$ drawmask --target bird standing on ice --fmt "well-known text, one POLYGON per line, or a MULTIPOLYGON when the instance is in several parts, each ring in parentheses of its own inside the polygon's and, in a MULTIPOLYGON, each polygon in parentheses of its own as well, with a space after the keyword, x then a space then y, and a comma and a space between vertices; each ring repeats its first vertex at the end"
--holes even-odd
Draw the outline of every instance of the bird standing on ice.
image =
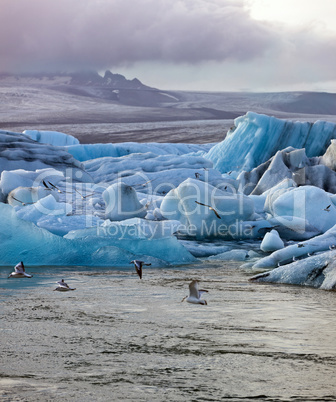
POLYGON ((30 278, 33 276, 31 275, 30 275, 25 272, 25 268, 23 263, 22 261, 19 263, 14 267, 15 271, 11 273, 8 277, 9 279, 10 277, 17 278, 23 278, 25 277, 30 278))
POLYGON ((148 266, 152 265, 150 264, 152 263, 146 263, 143 261, 138 260, 134 260, 129 263, 132 264, 133 262, 136 271, 139 276, 140 279, 142 279, 142 267, 143 265, 148 266))
POLYGON ((70 288, 68 284, 64 282, 64 279, 61 279, 63 280, 56 282, 58 283, 58 287, 53 290, 56 291, 65 291, 76 290, 76 288, 70 288))
POLYGON ((182 302, 185 300, 190 303, 197 304, 207 305, 207 301, 202 299, 201 298, 201 297, 204 292, 208 292, 208 291, 203 289, 199 289, 197 280, 193 280, 189 285, 189 296, 185 296, 182 300, 182 302))

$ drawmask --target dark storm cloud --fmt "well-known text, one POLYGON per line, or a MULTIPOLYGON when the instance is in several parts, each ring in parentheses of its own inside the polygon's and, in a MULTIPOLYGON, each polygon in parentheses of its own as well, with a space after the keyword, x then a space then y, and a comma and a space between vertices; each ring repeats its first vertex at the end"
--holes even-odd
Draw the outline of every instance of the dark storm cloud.
POLYGON ((210 60, 221 61, 229 60, 246 61, 262 55, 271 45, 276 36, 268 27, 259 22, 252 20, 244 6, 244 0, 59 0, 1 0, 0 25, 0 71, 84 68, 93 68, 100 69, 142 61, 155 61, 192 64, 210 60))

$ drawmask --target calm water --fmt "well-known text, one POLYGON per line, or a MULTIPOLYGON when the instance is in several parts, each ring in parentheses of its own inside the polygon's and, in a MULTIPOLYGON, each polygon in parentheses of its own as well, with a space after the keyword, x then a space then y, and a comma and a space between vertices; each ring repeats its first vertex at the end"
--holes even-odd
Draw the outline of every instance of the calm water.
POLYGON ((47 401, 51 400, 92 401, 250 401, 295 401, 336 400, 336 302, 335 293, 305 288, 248 283, 250 273, 231 263, 209 262, 177 269, 147 269, 141 282, 131 267, 127 270, 94 268, 59 268, 54 270, 40 267, 28 269, 35 276, 31 279, 6 279, 11 268, 0 267, 1 338, 0 401, 47 401), (210 290, 207 296, 208 306, 194 305, 179 302, 188 292, 188 283, 193 279, 200 279, 202 287, 210 290), (72 292, 52 292, 61 277, 78 290, 72 292))

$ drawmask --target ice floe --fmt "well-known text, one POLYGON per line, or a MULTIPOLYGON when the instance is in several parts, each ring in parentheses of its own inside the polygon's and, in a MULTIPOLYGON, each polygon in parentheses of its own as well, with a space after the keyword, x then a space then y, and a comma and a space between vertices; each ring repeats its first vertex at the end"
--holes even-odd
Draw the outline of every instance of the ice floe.
POLYGON ((129 266, 129 261, 142 260, 157 266, 165 266, 194 263, 199 260, 238 261, 245 269, 269 271, 256 275, 252 280, 297 284, 328 289, 335 289, 336 268, 333 260, 336 241, 336 140, 335 124, 324 122, 308 123, 287 121, 250 112, 235 121, 235 128, 230 130, 224 141, 215 145, 152 143, 91 144, 83 145, 72 137, 62 133, 28 130, 24 134, 0 131, 0 249, 2 257, 0 265, 13 265, 20 259, 31 265, 70 265, 129 266))

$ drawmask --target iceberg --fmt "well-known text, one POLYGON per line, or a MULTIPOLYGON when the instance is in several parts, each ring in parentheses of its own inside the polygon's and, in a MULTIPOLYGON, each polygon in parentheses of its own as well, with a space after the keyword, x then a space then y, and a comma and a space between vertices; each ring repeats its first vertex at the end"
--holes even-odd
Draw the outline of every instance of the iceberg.
POLYGON ((305 186, 280 189, 268 195, 266 199, 264 209, 271 216, 267 219, 275 225, 280 225, 278 230, 283 237, 290 238, 297 238, 301 234, 303 240, 306 236, 306 232, 308 237, 325 232, 336 224, 336 208, 334 204, 336 201, 335 196, 317 187, 305 186))
POLYGON ((171 190, 162 201, 160 209, 163 216, 167 219, 177 220, 181 222, 180 232, 189 236, 201 239, 214 237, 231 238, 239 237, 243 237, 243 232, 252 230, 251 225, 242 231, 242 223, 253 219, 254 213, 254 206, 253 201, 241 193, 230 191, 223 191, 207 183, 194 179, 187 179, 176 188, 171 190))
POLYGON ((179 156, 187 154, 200 152, 205 153, 214 145, 212 144, 196 144, 162 143, 148 143, 124 142, 126 143, 112 144, 86 144, 72 145, 65 147, 72 156, 81 162, 104 157, 120 157, 132 154, 152 153, 158 155, 172 155, 179 156))
POLYGON ((271 252, 284 248, 284 243, 276 230, 270 230, 272 231, 266 233, 261 243, 260 248, 262 251, 267 252, 271 252))
POLYGON ((295 148, 305 148, 308 157, 319 156, 325 152, 330 143, 331 139, 336 138, 336 124, 323 121, 318 121, 314 123, 302 122, 294 122, 251 112, 248 112, 245 116, 241 116, 235 119, 235 126, 227 134, 226 138, 221 142, 212 147, 205 157, 212 161, 216 169, 223 173, 231 171, 249 171, 268 160, 278 151, 291 146, 295 148))
POLYGON ((262 258, 256 262, 252 268, 259 269, 273 268, 290 263, 296 259, 309 257, 315 253, 328 250, 328 249, 336 247, 336 225, 335 225, 323 234, 316 236, 302 242, 288 245, 285 248, 275 251, 268 256, 262 258))
POLYGON ((250 279, 251 281, 277 283, 314 287, 326 290, 336 290, 336 251, 330 251, 313 256, 308 259, 297 261, 292 263, 254 276, 250 279))
POLYGON ((119 238, 123 231, 120 227, 120 233, 108 232, 107 236, 100 235, 104 230, 99 227, 75 231, 63 237, 54 234, 45 229, 37 227, 34 223, 22 220, 18 217, 13 207, 6 204, 0 203, 0 215, 1 219, 0 236, 1 265, 14 265, 18 261, 23 260, 28 265, 46 265, 50 266, 73 265, 100 266, 128 266, 131 259, 142 258, 156 266, 166 266, 171 264, 175 265, 197 261, 178 241, 174 236, 168 235, 167 229, 162 232, 158 230, 153 238, 148 237, 139 238, 135 237, 131 239, 127 235, 123 238, 119 238))
POLYGON ((129 186, 122 182, 111 185, 103 192, 103 198, 106 204, 106 208, 105 217, 113 221, 117 221, 122 220, 127 218, 138 217, 145 217, 147 212, 145 207, 139 202, 136 191, 133 187, 129 186))
POLYGON ((2 171, 0 179, 0 191, 5 199, 11 191, 19 187, 37 187, 41 186, 45 188, 43 181, 47 182, 49 181, 55 185, 56 185, 61 181, 65 179, 63 172, 57 170, 52 168, 48 168, 44 169, 38 169, 33 171, 29 171, 21 169, 8 171, 6 170, 2 171))
POLYGON ((79 144, 79 140, 72 136, 61 132, 53 131, 28 130, 24 130, 22 133, 37 142, 56 146, 60 146, 73 145, 79 144))
POLYGON ((74 180, 84 182, 91 182, 92 180, 89 174, 85 171, 84 166, 62 147, 39 143, 22 134, 0 130, 0 173, 5 170, 10 171, 19 169, 29 171, 34 171, 39 169, 52 168, 63 172, 66 176, 70 177, 74 180))
POLYGON ((64 133, 31 131, 24 134, 0 131, 0 249, 2 256, 1 265, 14 265, 20 259, 31 265, 47 265, 128 266, 131 260, 140 259, 159 267, 195 263, 202 259, 208 261, 239 261, 246 269, 271 271, 257 275, 254 280, 299 284, 328 289, 335 288, 335 275, 332 260, 336 243, 336 139, 335 124, 325 122, 307 123, 286 121, 250 112, 235 121, 236 128, 230 130, 225 140, 217 144, 172 144, 162 143, 81 144, 64 133))

